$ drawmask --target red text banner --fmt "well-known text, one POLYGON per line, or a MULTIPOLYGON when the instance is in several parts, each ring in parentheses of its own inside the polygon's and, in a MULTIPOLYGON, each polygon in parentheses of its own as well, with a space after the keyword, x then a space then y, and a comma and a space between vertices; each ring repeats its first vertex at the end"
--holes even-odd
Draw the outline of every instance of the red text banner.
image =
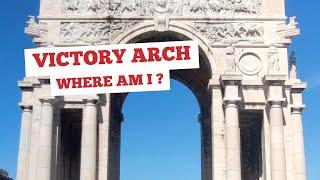
POLYGON ((145 43, 110 45, 90 46, 45 48, 25 49, 25 59, 26 77, 50 76, 51 93, 51 96, 97 94, 110 93, 169 90, 170 88, 170 70, 199 68, 199 59, 198 44, 193 41, 177 41, 173 42, 145 43))

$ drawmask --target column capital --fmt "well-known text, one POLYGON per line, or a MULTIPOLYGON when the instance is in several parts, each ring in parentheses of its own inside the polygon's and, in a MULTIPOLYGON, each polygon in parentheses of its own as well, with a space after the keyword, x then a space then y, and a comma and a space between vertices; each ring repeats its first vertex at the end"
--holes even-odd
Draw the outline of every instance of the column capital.
POLYGON ((96 98, 85 98, 87 99, 83 99, 83 101, 85 104, 86 105, 95 105, 93 106, 98 105, 96 104, 100 101, 96 98))
POLYGON ((214 74, 210 80, 209 78, 208 87, 209 88, 213 89, 215 88, 219 88, 220 90, 221 86, 221 82, 220 80, 221 76, 216 74, 215 75, 214 74))
POLYGON ((281 106, 282 107, 286 100, 285 98, 280 98, 276 99, 268 99, 268 103, 270 107, 281 106))
POLYGON ((221 74, 220 81, 223 86, 232 85, 240 85, 242 80, 242 75, 240 74, 223 74, 222 76, 221 74))
POLYGON ((307 87, 307 83, 303 83, 302 82, 298 83, 293 83, 291 87, 292 93, 302 93, 307 87))
POLYGON ((33 107, 31 104, 29 104, 19 103, 19 107, 24 111, 32 111, 33 107))
POLYGON ((236 105, 238 108, 238 106, 241 101, 241 97, 233 97, 235 98, 224 97, 223 99, 223 103, 225 107, 232 105, 236 105))
POLYGON ((43 97, 45 98, 40 98, 39 101, 40 101, 42 105, 50 105, 48 104, 53 105, 56 101, 54 97, 43 97))
POLYGON ((30 90, 28 91, 32 90, 33 92, 33 88, 34 88, 32 84, 30 83, 32 82, 26 81, 18 81, 18 86, 22 91, 26 91, 30 90))
POLYGON ((286 75, 284 75, 278 74, 280 75, 274 74, 270 74, 272 75, 265 75, 263 79, 263 82, 268 85, 280 85, 278 86, 284 85, 285 82, 287 78, 286 79, 286 75))
POLYGON ((304 110, 305 106, 304 104, 299 104, 301 105, 291 105, 291 110, 292 114, 302 114, 300 113, 304 110))
POLYGON ((35 77, 25 77, 25 78, 17 83, 21 90, 24 91, 33 90, 33 89, 41 84, 39 80, 35 77))

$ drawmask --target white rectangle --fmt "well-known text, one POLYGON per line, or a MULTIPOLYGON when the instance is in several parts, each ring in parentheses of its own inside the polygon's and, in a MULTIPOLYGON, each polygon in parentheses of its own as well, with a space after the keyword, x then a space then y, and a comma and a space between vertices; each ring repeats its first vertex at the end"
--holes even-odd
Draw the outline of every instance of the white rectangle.
POLYGON ((157 91, 170 90, 170 75, 168 70, 162 70, 146 69, 142 71, 132 70, 124 72, 117 71, 110 73, 92 73, 94 72, 85 73, 81 76, 66 76, 62 75, 50 77, 51 89, 51 96, 77 95, 99 94, 112 93, 134 92, 149 91, 157 91), (69 88, 66 88, 66 86, 61 86, 63 78, 67 82, 69 82, 69 88), (78 82, 75 85, 74 82, 78 82))
MULTIPOLYGON (((65 47, 43 48, 29 49, 25 49, 25 61, 26 77, 39 76, 48 76, 55 75, 60 72, 62 72, 66 75, 74 75, 72 72, 90 68, 94 71, 105 72, 106 70, 111 71, 119 68, 130 69, 146 67, 154 67, 165 68, 170 70, 179 69, 188 69, 199 68, 199 59, 198 44, 194 41, 174 41, 170 42, 142 43, 93 46, 65 47), (135 52, 141 48, 144 53, 144 55, 148 62, 133 62, 135 52), (190 47, 188 52, 189 52, 190 59, 186 60, 177 60, 178 52, 185 52, 186 48, 181 48, 179 51, 179 47, 190 47), (156 48, 160 50, 159 55, 162 59, 157 62, 155 56, 149 59, 149 54, 152 48, 156 48), (84 57, 89 57, 88 59, 92 60, 91 63, 96 61, 93 59, 98 59, 96 63, 90 65, 86 62, 84 57), (110 54, 110 61, 103 59, 104 55, 107 56, 108 51, 110 54), (164 59, 164 54, 169 57, 174 59, 170 61, 164 59), (123 50, 125 50, 121 59, 119 62, 116 55, 121 56, 123 50), (96 54, 97 58, 93 58, 96 54), (171 48, 171 51, 167 48, 171 48), (60 59, 58 64, 58 59, 60 59), (38 59, 39 65, 37 62, 38 59), (111 64, 107 63, 111 62, 111 64)), ((185 58, 185 55, 181 56, 185 58)))
POLYGON ((25 49, 25 64, 27 77, 37 76, 50 76, 51 84, 51 96, 96 94, 147 91, 170 90, 170 76, 169 71, 179 69, 190 69, 199 68, 199 59, 198 44, 193 41, 176 41, 172 42, 147 43, 125 44, 113 45, 91 46, 69 47, 25 49), (117 86, 117 81, 120 76, 128 77, 129 82, 133 81, 132 85, 117 86), (106 82, 110 75, 112 78, 112 85, 101 85, 98 81, 106 82), (160 79, 156 75, 160 73, 163 75, 160 83, 156 83, 160 79), (153 84, 145 84, 145 81, 152 80, 153 84), (72 88, 62 85, 71 85, 67 83, 74 83, 72 88), (144 84, 139 84, 140 80, 144 80, 144 84), (137 79, 138 77, 138 84, 134 84, 137 79), (84 83, 85 89, 80 83, 84 83), (140 75, 136 77, 133 75, 140 75))

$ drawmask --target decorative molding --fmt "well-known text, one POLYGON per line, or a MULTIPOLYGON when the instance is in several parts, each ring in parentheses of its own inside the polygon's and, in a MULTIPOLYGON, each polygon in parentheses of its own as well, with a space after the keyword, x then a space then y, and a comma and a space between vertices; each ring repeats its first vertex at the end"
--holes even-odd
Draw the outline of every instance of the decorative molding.
POLYGON ((117 0, 63 0, 62 11, 63 15, 74 15, 78 16, 87 15, 119 16, 133 16, 137 17, 142 16, 153 16, 159 4, 168 4, 169 6, 170 15, 177 16, 208 16, 223 17, 228 16, 232 17, 243 16, 258 16, 262 15, 262 0, 232 0, 234 1, 226 0, 212 0, 208 1, 204 0, 190 0, 186 1, 182 0, 117 0))
POLYGON ((217 43, 228 44, 235 44, 241 42, 259 43, 263 43, 264 41, 264 31, 263 24, 261 23, 224 23, 218 24, 220 23, 200 22, 195 22, 193 26, 193 27, 204 35, 209 41, 210 39, 210 45, 212 46, 217 43))
POLYGON ((60 26, 60 41, 66 43, 75 43, 96 44, 108 44, 122 33, 139 23, 141 21, 133 20, 113 20, 115 21, 95 22, 62 22, 60 26))

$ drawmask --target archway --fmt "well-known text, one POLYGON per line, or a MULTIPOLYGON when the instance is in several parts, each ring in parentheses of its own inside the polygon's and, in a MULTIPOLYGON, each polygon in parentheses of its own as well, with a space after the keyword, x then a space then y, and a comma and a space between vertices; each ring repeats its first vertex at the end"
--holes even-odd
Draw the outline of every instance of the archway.
POLYGON ((136 179, 145 180, 160 180, 164 179, 187 180, 200 180, 201 161, 200 154, 200 125, 197 120, 199 112, 199 107, 196 98, 188 88, 178 81, 171 80, 171 91, 136 93, 130 93, 126 99, 123 108, 124 120, 122 124, 121 139, 121 165, 120 180, 127 180, 136 179))
MULTIPOLYGON (((211 122, 211 94, 208 87, 209 80, 211 79, 212 73, 211 65, 205 50, 199 47, 200 65, 200 69, 178 70, 170 71, 171 78, 180 82, 190 89, 195 96, 198 102, 200 111, 199 120, 201 127, 201 180, 207 180, 212 179, 212 155, 211 122)), ((121 94, 113 94, 111 97, 111 115, 110 126, 109 163, 109 180, 119 180, 120 174, 120 158, 121 124, 123 120, 123 105, 128 94, 123 93, 121 94)), ((125 43, 161 42, 168 41, 175 41, 188 40, 192 39, 184 35, 174 31, 159 32, 155 31, 149 31, 134 37, 125 43)))

